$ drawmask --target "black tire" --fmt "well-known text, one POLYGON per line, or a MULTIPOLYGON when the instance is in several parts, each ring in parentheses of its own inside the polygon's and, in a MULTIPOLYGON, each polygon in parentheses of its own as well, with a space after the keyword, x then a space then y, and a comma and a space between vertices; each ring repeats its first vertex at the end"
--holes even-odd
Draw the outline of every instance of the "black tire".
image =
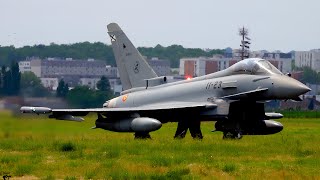
POLYGON ((151 137, 149 133, 148 132, 146 133, 140 133, 136 132, 134 135, 134 139, 151 139, 151 137))
POLYGON ((227 132, 223 132, 223 139, 241 139, 243 137, 241 132, 235 132, 225 131, 227 132))

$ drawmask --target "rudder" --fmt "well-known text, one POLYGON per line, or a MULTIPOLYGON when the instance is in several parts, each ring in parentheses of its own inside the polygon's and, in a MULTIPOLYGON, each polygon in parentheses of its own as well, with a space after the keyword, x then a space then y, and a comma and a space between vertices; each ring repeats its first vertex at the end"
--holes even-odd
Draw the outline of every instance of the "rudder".
POLYGON ((142 87, 146 85, 145 79, 149 79, 153 78, 158 77, 156 74, 139 52, 134 46, 121 29, 116 23, 111 23, 107 26, 109 37, 110 35, 113 50, 120 76, 120 79, 124 90, 125 90, 137 87, 142 87))

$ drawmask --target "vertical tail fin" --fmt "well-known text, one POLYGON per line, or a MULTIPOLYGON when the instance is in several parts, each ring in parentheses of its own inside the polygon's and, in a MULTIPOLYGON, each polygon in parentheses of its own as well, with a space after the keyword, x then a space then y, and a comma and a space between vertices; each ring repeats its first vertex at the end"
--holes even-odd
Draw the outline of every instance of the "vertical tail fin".
POLYGON ((156 73, 153 70, 139 52, 134 46, 121 29, 116 23, 111 23, 107 26, 109 37, 110 35, 113 50, 120 76, 120 79, 124 90, 125 90, 137 87, 142 87, 146 84, 144 79, 149 79, 157 77, 156 73))

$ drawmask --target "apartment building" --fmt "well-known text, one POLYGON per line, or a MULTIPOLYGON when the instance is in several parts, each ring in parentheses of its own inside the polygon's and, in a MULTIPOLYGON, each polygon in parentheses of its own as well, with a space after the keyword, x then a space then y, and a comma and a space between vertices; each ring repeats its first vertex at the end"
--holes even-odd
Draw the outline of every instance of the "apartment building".
POLYGON ((292 69, 293 57, 292 53, 264 53, 262 57, 262 58, 267 60, 283 73, 285 74, 288 73, 292 72, 292 69))
POLYGON ((236 63, 238 61, 231 58, 224 57, 223 55, 216 55, 212 57, 204 57, 188 58, 184 58, 180 59, 179 75, 182 75, 190 77, 195 77, 204 75, 219 71, 227 68, 232 65, 236 63))
POLYGON ((147 60, 147 61, 151 68, 153 68, 153 69, 158 76, 166 76, 171 74, 170 61, 168 60, 162 59, 156 58, 158 57, 154 57, 152 58, 147 60))
POLYGON ((74 87, 78 85, 85 85, 91 88, 96 88, 96 84, 101 77, 105 76, 109 79, 119 79, 118 68, 107 65, 105 61, 96 60, 92 59, 84 60, 75 60, 71 58, 64 59, 58 58, 48 58, 44 59, 36 58, 29 58, 25 61, 19 62, 19 66, 20 72, 24 72, 29 71, 33 72, 36 76, 40 78, 43 85, 48 88, 55 90, 58 86, 58 82, 62 79, 67 83, 68 83, 69 87, 74 87))
POLYGON ((295 57, 295 66, 298 67, 309 67, 314 70, 318 72, 320 72, 320 49, 314 49, 316 50, 304 51, 296 51, 294 55, 295 57))

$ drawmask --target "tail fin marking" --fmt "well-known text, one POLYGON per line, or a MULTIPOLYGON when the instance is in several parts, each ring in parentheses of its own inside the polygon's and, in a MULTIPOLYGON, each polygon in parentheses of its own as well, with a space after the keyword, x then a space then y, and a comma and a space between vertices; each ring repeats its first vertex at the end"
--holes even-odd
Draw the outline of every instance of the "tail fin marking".
POLYGON ((109 35, 110 36, 113 50, 120 76, 120 79, 123 86, 123 90, 125 90, 138 87, 142 87, 146 85, 145 79, 149 79, 153 78, 158 77, 156 74, 136 48, 134 46, 121 29, 116 23, 111 23, 107 26, 109 35))

